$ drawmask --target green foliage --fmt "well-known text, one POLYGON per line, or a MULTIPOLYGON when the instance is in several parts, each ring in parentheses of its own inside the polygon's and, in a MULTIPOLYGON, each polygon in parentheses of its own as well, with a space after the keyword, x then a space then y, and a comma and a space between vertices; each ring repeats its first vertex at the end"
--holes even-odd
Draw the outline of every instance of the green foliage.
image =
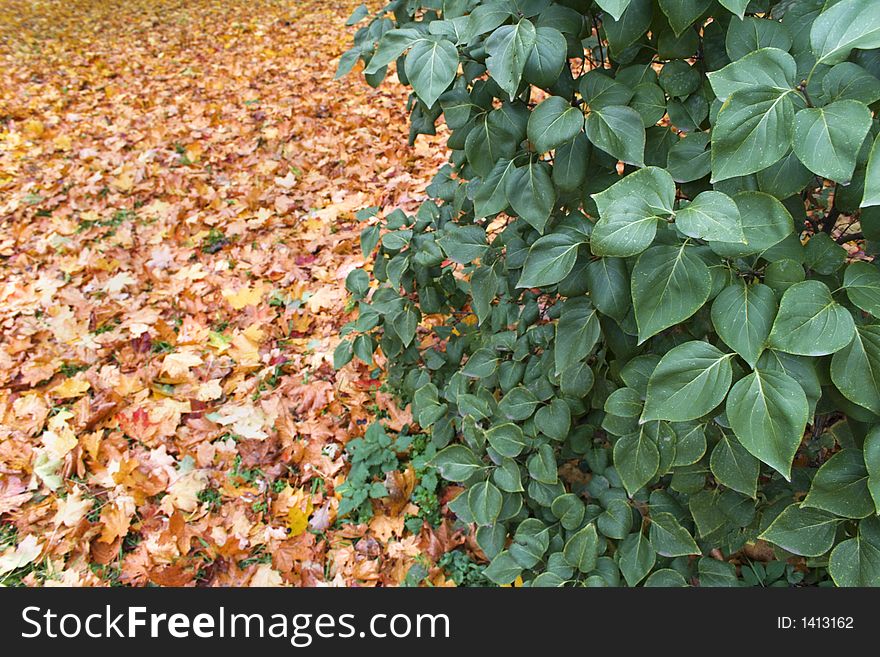
MULTIPOLYGON (((859 0, 394 0, 376 13, 356 12, 355 46, 341 58, 340 75, 363 59, 368 83, 378 86, 394 61, 400 82, 412 86, 410 139, 433 133, 441 115, 449 130, 450 159, 428 188, 429 198, 412 217, 396 209, 365 231, 361 243, 373 272, 352 274, 346 284, 359 311, 334 356, 337 367, 382 350, 389 386, 406 402, 438 451, 429 463, 442 478, 465 489, 448 507, 470 525, 490 562, 483 575, 495 584, 613 586, 880 585, 880 272, 872 260, 880 234, 880 121, 880 3, 859 0), (840 246, 855 225, 865 238, 856 261, 840 246), (773 545, 775 559, 757 564, 751 557, 759 540, 773 545)), ((392 463, 385 446, 369 457, 353 444, 353 476, 369 481, 392 463)))

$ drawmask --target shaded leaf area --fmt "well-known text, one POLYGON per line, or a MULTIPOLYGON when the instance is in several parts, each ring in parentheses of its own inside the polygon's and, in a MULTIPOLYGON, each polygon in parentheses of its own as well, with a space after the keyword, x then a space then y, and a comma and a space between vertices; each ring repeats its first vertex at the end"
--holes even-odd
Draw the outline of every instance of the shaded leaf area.
MULTIPOLYGON (((415 481, 407 449, 386 452, 392 471, 369 471, 364 479, 379 487, 371 514, 349 520, 338 517, 348 466, 345 445, 379 417, 395 433, 410 421, 379 388, 373 369, 361 364, 337 373, 330 366, 339 328, 353 309, 345 284, 350 272, 364 264, 355 209, 388 204, 411 209, 444 154, 429 139, 406 149, 405 92, 398 84, 374 90, 362 82, 333 82, 335 64, 349 37, 344 22, 357 2, 223 0, 103 2, 6 0, 0 4, 0 486, 0 580, 6 584, 131 585, 380 585, 401 583, 418 558, 432 584, 449 583, 434 561, 464 540, 443 523, 407 531, 405 521, 425 513, 410 499, 415 481)), ((445 559, 461 573, 472 564, 445 559)), ((348 289, 362 291, 356 276, 348 289)))

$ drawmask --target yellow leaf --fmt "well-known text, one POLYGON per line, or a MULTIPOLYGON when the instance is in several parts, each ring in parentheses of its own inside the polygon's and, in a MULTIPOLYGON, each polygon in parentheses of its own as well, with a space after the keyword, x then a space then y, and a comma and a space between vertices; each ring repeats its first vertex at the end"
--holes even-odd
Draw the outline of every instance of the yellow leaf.
POLYGON ((234 292, 226 290, 222 293, 233 309, 240 310, 250 305, 255 305, 259 303, 263 295, 267 290, 267 286, 258 283, 252 287, 250 286, 245 286, 234 292))
POLYGON ((305 511, 302 510, 299 505, 290 508, 287 515, 287 522, 291 536, 297 536, 303 533, 308 529, 309 517, 313 510, 313 505, 310 499, 306 505, 305 511))
POLYGON ((78 397, 84 394, 90 387, 90 383, 80 376, 72 378, 68 378, 50 390, 50 393, 54 396, 62 399, 78 397))

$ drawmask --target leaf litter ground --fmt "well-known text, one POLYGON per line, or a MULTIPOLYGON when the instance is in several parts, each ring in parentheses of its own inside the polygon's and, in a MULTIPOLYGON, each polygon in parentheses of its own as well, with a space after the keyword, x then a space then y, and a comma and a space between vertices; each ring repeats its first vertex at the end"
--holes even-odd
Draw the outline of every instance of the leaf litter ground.
POLYGON ((403 525, 414 504, 381 500, 369 524, 337 522, 338 492, 348 470, 343 446, 381 414, 392 431, 408 421, 363 365, 334 372, 330 365, 339 327, 350 317, 343 283, 350 270, 363 264, 354 211, 372 204, 414 210, 433 171, 445 157, 436 139, 406 149, 405 90, 391 83, 375 91, 355 78, 333 81, 336 62, 351 38, 343 23, 357 1, 173 0, 0 0, 0 518, 0 583, 32 585, 393 585, 401 582, 414 563, 427 561, 428 578, 435 586, 449 583, 434 561, 464 539, 445 522, 412 535, 403 525))

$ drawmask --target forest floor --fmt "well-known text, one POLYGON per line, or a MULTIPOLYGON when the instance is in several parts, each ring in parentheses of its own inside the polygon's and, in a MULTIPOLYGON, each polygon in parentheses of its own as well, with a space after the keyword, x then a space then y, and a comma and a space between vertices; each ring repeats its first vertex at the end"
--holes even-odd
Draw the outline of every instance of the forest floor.
POLYGON ((351 307, 343 284, 349 271, 364 264, 354 212, 366 206, 416 208, 430 175, 445 158, 436 138, 407 148, 406 92, 394 79, 375 91, 357 75, 334 81, 337 58, 348 47, 353 29, 343 25, 358 0, 0 0, 0 585, 397 585, 415 562, 424 563, 431 585, 450 583, 435 559, 464 540, 444 521, 412 533, 403 522, 413 516, 411 473, 397 473, 398 499, 378 500, 370 522, 351 524, 335 516, 348 466, 344 446, 380 415, 392 431, 408 422, 364 365, 333 371, 332 354, 351 307))

